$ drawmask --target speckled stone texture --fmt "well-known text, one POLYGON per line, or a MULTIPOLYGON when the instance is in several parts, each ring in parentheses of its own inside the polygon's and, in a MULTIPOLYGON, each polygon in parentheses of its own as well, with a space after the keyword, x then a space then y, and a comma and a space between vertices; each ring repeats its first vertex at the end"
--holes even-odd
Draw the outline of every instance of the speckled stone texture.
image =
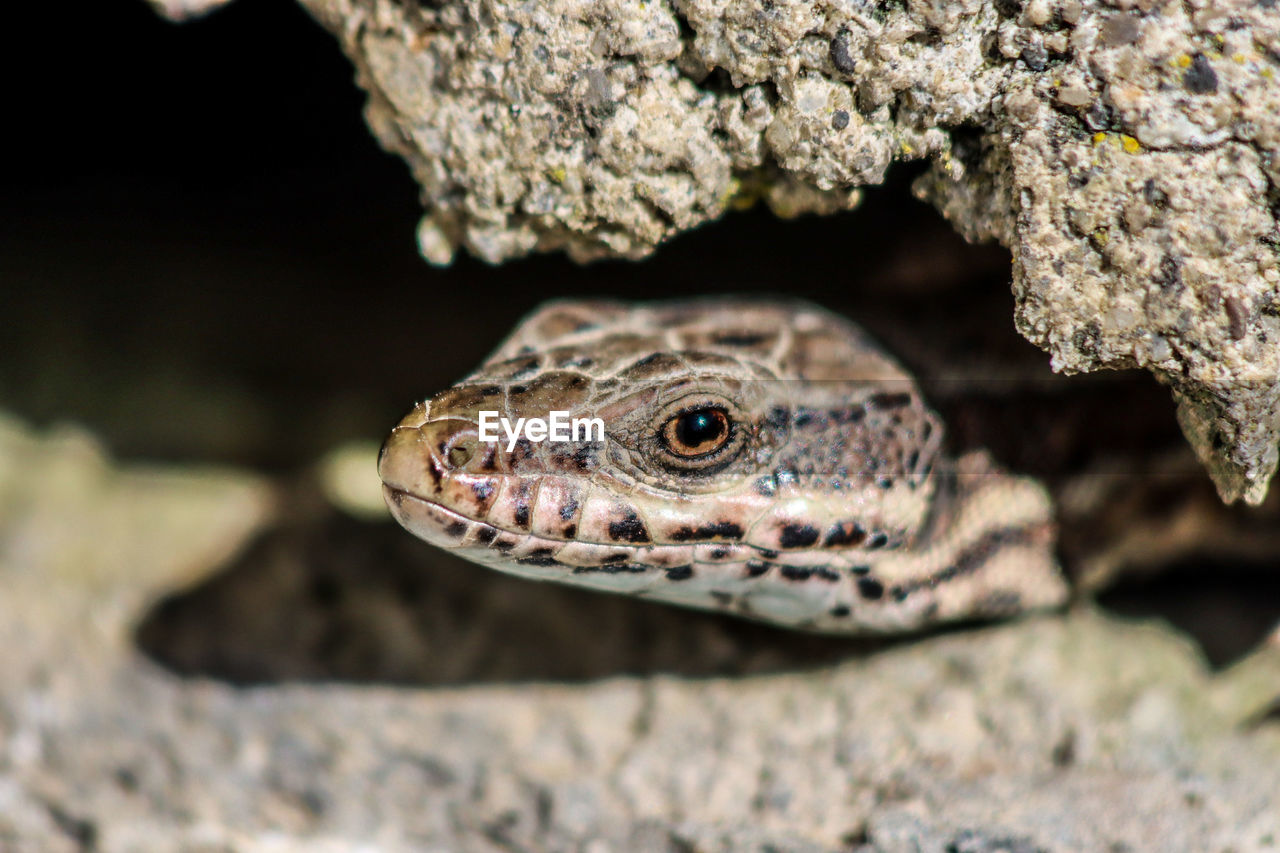
MULTIPOLYGON (((148 602, 218 566, 275 517, 269 484, 240 471, 117 465, 80 431, 58 430, 46 435, 0 417, 0 849, 7 851, 399 851, 887 851, 1263 851, 1280 841, 1280 723, 1264 714, 1280 668, 1279 646, 1212 676, 1189 643, 1161 625, 1124 623, 1090 611, 939 636, 822 666, 792 660, 787 672, 738 678, 614 677, 574 684, 506 683, 417 689, 335 684, 277 684, 241 689, 205 678, 177 679, 137 653, 129 634, 148 602)), ((463 634, 506 646, 501 608, 461 614, 443 610, 432 618, 459 628, 432 651, 437 658, 467 657, 463 634)), ((538 621, 550 637, 583 627, 571 650, 597 644, 581 611, 582 593, 546 586, 538 621)), ((670 631, 638 632, 644 607, 673 626, 706 620, 695 613, 614 598, 633 644, 659 640, 670 631)), ((266 618, 301 627, 311 618, 259 596, 226 625, 266 618)), ((688 639, 685 658, 722 656, 714 643, 688 639)), ((395 614, 381 612, 365 628, 397 633, 395 614)), ((468 674, 480 680, 493 654, 473 654, 468 674)))
POLYGON ((577 259, 643 256, 677 233, 762 199, 782 216, 846 209, 897 160, 927 158, 932 166, 916 187, 973 239, 996 238, 1013 249, 1018 327, 1065 371, 1144 366, 1173 387, 1185 431, 1227 500, 1261 501, 1276 464, 1280 433, 1280 189, 1280 7, 1268 0, 1235 3, 1059 0, 878 3, 794 0, 562 0, 546 3, 470 0, 423 4, 384 0, 300 0, 341 39, 370 95, 367 118, 381 142, 410 162, 428 211, 419 228, 420 251, 433 263, 448 263, 460 247, 494 264, 532 251, 564 250, 577 259))

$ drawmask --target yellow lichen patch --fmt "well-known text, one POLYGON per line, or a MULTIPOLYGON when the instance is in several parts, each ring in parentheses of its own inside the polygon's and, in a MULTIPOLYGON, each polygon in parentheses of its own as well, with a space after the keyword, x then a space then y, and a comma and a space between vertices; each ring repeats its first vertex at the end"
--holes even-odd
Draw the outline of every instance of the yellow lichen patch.
POLYGON ((1128 135, 1121 135, 1121 146, 1124 151, 1131 154, 1138 152, 1141 149, 1141 145, 1136 138, 1128 135))
POLYGON ((1192 57, 1187 54, 1183 54, 1175 59, 1175 64, 1182 68, 1188 68, 1192 63, 1192 57))
POLYGON ((1238 52, 1232 55, 1232 60, 1238 64, 1242 64, 1247 60, 1244 54, 1238 52))
POLYGON ((756 206, 764 194, 764 187, 760 179, 752 177, 745 180, 734 178, 728 184, 725 192, 720 199, 721 203, 731 209, 740 212, 749 210, 756 206))
POLYGON ((1108 135, 1104 132, 1099 131, 1093 135, 1092 140, 1095 145, 1099 144, 1105 141, 1108 135))
POLYGON ((548 179, 554 183, 559 184, 563 183, 567 176, 567 170, 563 167, 557 167, 547 170, 546 175, 548 179))

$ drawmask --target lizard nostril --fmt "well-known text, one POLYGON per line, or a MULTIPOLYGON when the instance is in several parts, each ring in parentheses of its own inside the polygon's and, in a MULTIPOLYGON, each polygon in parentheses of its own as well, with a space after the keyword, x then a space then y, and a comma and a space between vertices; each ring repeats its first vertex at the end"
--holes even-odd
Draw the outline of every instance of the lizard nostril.
POLYGON ((471 442, 465 441, 453 445, 448 451, 446 455, 446 459, 450 467, 457 469, 464 467, 474 454, 474 448, 471 442))

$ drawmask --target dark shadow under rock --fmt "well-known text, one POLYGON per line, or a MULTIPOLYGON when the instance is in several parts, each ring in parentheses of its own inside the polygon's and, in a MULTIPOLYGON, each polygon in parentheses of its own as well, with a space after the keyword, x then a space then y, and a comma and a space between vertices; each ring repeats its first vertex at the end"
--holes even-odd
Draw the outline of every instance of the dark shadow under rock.
POLYGON ((1213 668, 1220 671, 1255 650, 1280 621, 1280 576, 1273 561, 1251 565, 1235 561, 1231 563, 1202 559, 1187 560, 1157 575, 1125 581, 1100 596, 1099 603, 1106 609, 1121 616, 1141 618, 1160 617, 1194 639, 1213 668))
POLYGON ((287 523, 262 533, 234 562, 196 588, 165 598, 140 623, 135 637, 146 654, 178 674, 209 676, 239 684, 302 680, 332 680, 433 685, 540 680, 581 681, 620 675, 661 673, 696 677, 804 670, 883 648, 894 641, 804 634, 732 618, 509 577, 466 562, 414 539, 392 523, 365 523, 334 513, 313 521, 287 523))

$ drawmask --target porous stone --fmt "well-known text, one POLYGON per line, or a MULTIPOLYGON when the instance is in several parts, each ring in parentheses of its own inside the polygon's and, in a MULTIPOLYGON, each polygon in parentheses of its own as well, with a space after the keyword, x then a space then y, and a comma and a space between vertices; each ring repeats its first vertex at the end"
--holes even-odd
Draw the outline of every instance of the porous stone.
POLYGON ((1013 250, 1018 329, 1049 352, 1057 370, 1145 367, 1173 388, 1184 430, 1227 500, 1261 501, 1276 464, 1280 433, 1280 189, 1280 8, 1270 2, 1203 3, 1054 0, 888 4, 739 0, 569 0, 532 4, 498 0, 450 0, 432 5, 382 0, 299 0, 339 36, 369 94, 367 118, 381 142, 410 162, 428 209, 417 234, 421 251, 432 263, 447 264, 461 247, 493 264, 534 251, 563 250, 578 259, 644 256, 669 237, 761 199, 783 216, 840 210, 858 203, 858 187, 880 182, 892 161, 927 158, 932 166, 916 187, 972 239, 998 239, 1013 250))
MULTIPOLYGON (((881 851, 928 850, 1264 850, 1280 839, 1280 728, 1264 712, 1277 684, 1273 666, 1213 676, 1190 644, 1166 626, 1121 622, 1090 611, 939 636, 820 667, 794 659, 788 672, 735 678, 615 677, 575 684, 515 683, 411 689, 349 684, 272 684, 242 689, 206 678, 176 678, 139 654, 129 639, 141 607, 221 564, 279 512, 268 484, 244 471, 120 466, 78 430, 42 434, 0 417, 0 802, 0 848, 7 850, 676 850, 881 851), (1250 697, 1244 727, 1236 696, 1250 697)), ((461 636, 484 637, 501 649, 506 625, 502 608, 432 616, 457 630, 432 653, 471 661, 468 674, 479 682, 494 655, 469 652, 461 636)), ((307 625, 311 620, 260 597, 228 616, 307 625)), ((549 637, 592 623, 553 603, 540 612, 549 637)), ((623 620, 640 619, 645 603, 618 599, 623 620)), ((566 648, 579 655, 599 639, 584 629, 566 648)), ((723 655, 711 642, 684 647, 685 657, 723 655)), ((667 607, 668 626, 705 617, 667 607)), ((386 611, 367 629, 400 630, 386 611)), ((575 603, 588 594, 545 588, 575 603)))

